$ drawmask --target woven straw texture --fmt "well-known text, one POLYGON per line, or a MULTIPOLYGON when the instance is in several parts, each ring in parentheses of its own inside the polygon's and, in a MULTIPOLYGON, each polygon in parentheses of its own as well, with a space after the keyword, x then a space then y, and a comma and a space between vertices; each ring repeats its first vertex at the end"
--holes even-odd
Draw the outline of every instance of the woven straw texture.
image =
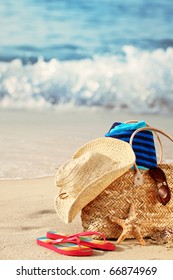
MULTIPOLYGON (((106 235, 110 239, 116 239, 120 236, 122 229, 119 225, 115 224, 110 221, 110 216, 114 215, 122 219, 128 218, 129 208, 133 202, 137 216, 137 220, 141 229, 141 235, 144 237, 151 237, 157 230, 161 231, 167 227, 173 227, 173 198, 164 206, 156 200, 156 194, 157 188, 154 180, 149 176, 148 171, 140 170, 144 179, 144 184, 139 187, 135 187, 133 182, 134 180, 134 170, 131 169, 111 184, 98 196, 82 209, 81 218, 84 231, 99 231, 106 235)), ((173 193, 173 164, 160 164, 159 166, 164 172, 166 176, 168 185, 172 195, 173 193)), ((131 235, 127 238, 133 238, 131 235)))

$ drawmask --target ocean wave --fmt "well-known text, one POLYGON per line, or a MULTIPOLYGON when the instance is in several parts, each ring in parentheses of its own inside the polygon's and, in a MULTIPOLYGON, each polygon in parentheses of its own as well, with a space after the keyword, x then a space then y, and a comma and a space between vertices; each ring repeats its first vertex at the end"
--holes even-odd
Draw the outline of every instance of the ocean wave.
POLYGON ((122 54, 111 56, 96 56, 91 59, 87 59, 66 61, 62 61, 55 59, 46 62, 41 58, 34 64, 27 63, 25 66, 20 59, 16 59, 10 62, 0 62, 0 108, 55 108, 62 107, 66 105, 74 106, 103 107, 118 109, 129 110, 135 112, 155 113, 158 112, 171 112, 173 109, 173 87, 172 83, 173 77, 173 48, 162 49, 158 49, 151 51, 140 50, 132 46, 124 46, 122 54))

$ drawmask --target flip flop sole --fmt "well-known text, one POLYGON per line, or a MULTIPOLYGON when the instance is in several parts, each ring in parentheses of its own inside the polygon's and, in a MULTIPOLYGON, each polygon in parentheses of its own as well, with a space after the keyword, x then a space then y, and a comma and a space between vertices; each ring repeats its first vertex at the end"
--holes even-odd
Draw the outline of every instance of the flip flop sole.
POLYGON ((48 243, 52 240, 45 237, 41 237, 37 239, 37 244, 41 246, 56 252, 57 253, 70 256, 89 256, 93 254, 93 250, 91 248, 84 246, 80 246, 80 247, 76 244, 69 242, 65 243, 53 244, 48 243))

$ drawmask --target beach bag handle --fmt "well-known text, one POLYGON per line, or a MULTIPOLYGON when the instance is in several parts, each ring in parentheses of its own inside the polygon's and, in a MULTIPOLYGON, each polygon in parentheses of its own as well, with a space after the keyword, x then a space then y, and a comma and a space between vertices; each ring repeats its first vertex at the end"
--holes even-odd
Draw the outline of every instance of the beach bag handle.
MULTIPOLYGON (((160 148, 159 153, 159 157, 158 164, 162 164, 161 163, 163 159, 163 150, 162 143, 158 134, 156 131, 153 131, 156 138, 157 138, 159 145, 159 150, 160 148)), ((136 123, 140 121, 138 120, 129 120, 124 122, 128 124, 129 123, 136 123)), ((147 128, 148 127, 151 125, 146 124, 147 128)))
MULTIPOLYGON (((129 142, 132 147, 133 140, 136 134, 141 131, 150 130, 154 132, 157 132, 163 135, 173 142, 173 137, 161 130, 153 127, 147 126, 148 127, 143 127, 138 129, 133 132, 130 138, 130 141, 129 142)), ((135 172, 136 170, 134 182, 135 186, 138 186, 143 185, 143 179, 142 175, 139 170, 136 163, 134 165, 135 172)), ((162 148, 162 145, 161 146, 162 148)))

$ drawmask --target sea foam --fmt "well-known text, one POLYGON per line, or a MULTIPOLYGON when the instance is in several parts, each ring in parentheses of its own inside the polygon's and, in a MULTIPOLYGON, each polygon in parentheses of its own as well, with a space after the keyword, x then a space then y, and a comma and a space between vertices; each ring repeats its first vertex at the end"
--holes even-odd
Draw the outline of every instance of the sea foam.
POLYGON ((29 64, 24 65, 20 59, 16 59, 10 62, 0 62, 0 107, 3 108, 57 108, 61 105, 78 106, 86 106, 90 107, 94 106, 111 108, 116 109, 123 109, 135 112, 155 113, 158 112, 171 112, 173 108, 173 48, 161 49, 157 49, 153 51, 148 51, 140 50, 131 46, 124 46, 122 54, 102 56, 96 56, 91 59, 76 60, 68 61, 62 61, 55 59, 46 62, 41 58, 34 64, 29 64))

